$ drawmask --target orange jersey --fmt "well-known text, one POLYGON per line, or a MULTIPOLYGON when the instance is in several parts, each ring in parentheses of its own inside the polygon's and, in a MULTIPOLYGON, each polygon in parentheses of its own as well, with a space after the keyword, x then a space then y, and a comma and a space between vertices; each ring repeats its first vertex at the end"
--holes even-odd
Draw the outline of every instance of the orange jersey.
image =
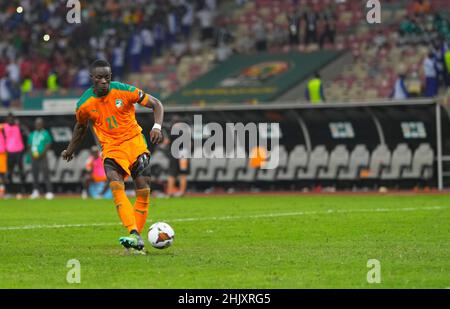
POLYGON ((92 121, 94 131, 101 145, 104 152, 112 148, 119 146, 124 142, 133 138, 141 134, 142 129, 136 121, 134 103, 143 100, 140 104, 145 105, 148 100, 148 96, 141 90, 133 86, 114 81, 110 83, 108 95, 101 97, 97 97, 94 92, 92 87, 85 92, 77 103, 76 117, 79 124, 87 124, 88 120, 92 121))

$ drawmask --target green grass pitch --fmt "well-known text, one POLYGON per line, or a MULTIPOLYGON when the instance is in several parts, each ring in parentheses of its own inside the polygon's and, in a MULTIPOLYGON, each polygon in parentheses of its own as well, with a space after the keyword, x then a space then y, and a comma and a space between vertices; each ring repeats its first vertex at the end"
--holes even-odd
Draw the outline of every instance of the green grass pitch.
POLYGON ((386 195, 249 195, 245 196, 227 196, 189 197, 174 199, 152 199, 148 221, 166 221, 174 228, 176 235, 173 246, 163 250, 152 249, 147 242, 148 256, 126 255, 118 242, 118 238, 126 234, 121 226, 112 201, 62 198, 51 201, 0 200, 0 288, 276 288, 450 288, 450 197, 443 195, 408 195, 404 196, 386 195), (81 284, 69 284, 66 280, 69 259, 79 259, 81 270, 81 284), (377 259, 380 263, 381 282, 369 284, 367 278, 369 259, 377 259))

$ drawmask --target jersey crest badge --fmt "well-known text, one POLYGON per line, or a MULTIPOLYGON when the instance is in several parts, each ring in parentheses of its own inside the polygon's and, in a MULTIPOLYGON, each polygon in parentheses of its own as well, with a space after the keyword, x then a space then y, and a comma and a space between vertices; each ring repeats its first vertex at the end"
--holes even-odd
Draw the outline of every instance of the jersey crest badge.
POLYGON ((115 104, 117 108, 121 108, 123 105, 123 101, 120 99, 116 99, 115 104))

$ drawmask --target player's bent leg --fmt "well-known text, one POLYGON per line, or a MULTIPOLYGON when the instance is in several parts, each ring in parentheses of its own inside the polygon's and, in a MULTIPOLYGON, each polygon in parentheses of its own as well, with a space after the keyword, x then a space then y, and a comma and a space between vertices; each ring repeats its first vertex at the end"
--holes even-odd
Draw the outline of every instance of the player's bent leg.
POLYGON ((135 183, 136 191, 135 212, 135 216, 138 232, 141 233, 145 225, 147 219, 148 211, 150 200, 150 156, 146 153, 140 155, 133 165, 131 169, 131 173, 133 177, 135 183))
POLYGON ((125 193, 125 187, 123 182, 115 181, 111 181, 110 186, 112 193, 114 202, 120 218, 123 224, 128 230, 130 232, 133 230, 137 230, 133 209, 133 208, 125 193))
POLYGON ((147 176, 141 176, 135 179, 136 191, 136 200, 134 206, 135 216, 137 228, 139 233, 141 233, 145 225, 147 219, 148 211, 150 200, 150 191, 149 180, 147 176))
POLYGON ((123 224, 128 230, 130 234, 128 236, 120 237, 119 242, 126 248, 132 248, 138 250, 142 250, 144 247, 144 242, 139 233, 136 222, 134 211, 132 206, 125 193, 125 187, 123 182, 111 181, 110 186, 115 204, 120 218, 123 224))

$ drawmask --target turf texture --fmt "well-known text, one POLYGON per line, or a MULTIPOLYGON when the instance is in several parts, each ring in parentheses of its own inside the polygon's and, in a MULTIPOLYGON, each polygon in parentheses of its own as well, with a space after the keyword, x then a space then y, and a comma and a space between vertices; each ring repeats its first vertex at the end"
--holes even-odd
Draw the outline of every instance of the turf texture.
POLYGON ((177 233, 172 247, 162 250, 153 249, 146 240, 147 255, 128 255, 120 245, 117 239, 127 233, 120 223, 112 201, 70 198, 58 198, 52 201, 0 200, 0 288, 252 288, 450 288, 450 197, 443 195, 313 195, 250 195, 246 196, 216 196, 163 199, 152 198, 147 229, 151 222, 162 221, 169 223, 177 233), (80 262, 80 284, 69 284, 66 279, 74 265, 66 265, 71 258, 80 262), (379 261, 380 283, 369 283, 367 278, 375 269, 367 262, 372 259, 379 261))

